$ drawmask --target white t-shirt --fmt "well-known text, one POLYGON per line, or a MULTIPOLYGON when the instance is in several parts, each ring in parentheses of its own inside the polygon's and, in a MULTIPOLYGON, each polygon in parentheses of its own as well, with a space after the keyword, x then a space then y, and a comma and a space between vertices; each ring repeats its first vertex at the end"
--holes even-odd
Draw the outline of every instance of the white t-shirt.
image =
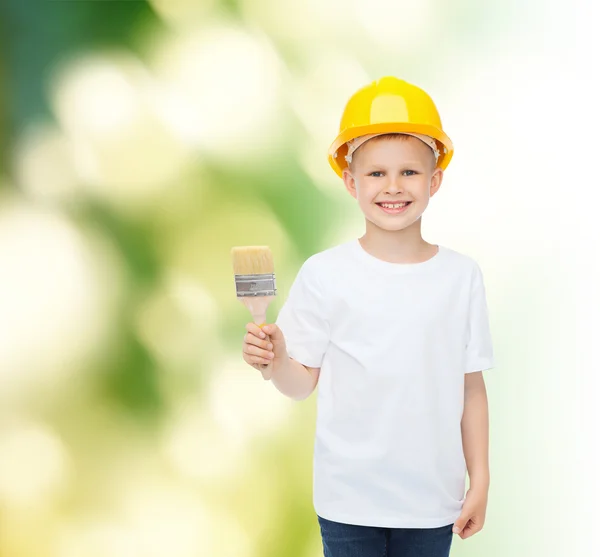
POLYGON ((356 239, 312 256, 302 266, 276 321, 285 335, 289 356, 307 366, 321 368, 318 386, 316 434, 314 449, 313 494, 314 509, 319 516, 334 521, 365 526, 431 528, 452 524, 460 515, 465 493, 466 467, 462 446, 461 424, 464 402, 464 374, 494 367, 485 291, 481 270, 473 259, 443 246, 428 261, 412 264, 388 263, 367 253, 356 239))

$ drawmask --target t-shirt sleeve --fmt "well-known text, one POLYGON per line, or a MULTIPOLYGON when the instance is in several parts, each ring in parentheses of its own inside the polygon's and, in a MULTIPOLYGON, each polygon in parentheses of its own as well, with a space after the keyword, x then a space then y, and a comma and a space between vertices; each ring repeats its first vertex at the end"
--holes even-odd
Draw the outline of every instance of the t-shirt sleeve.
POLYGON ((493 350, 485 288, 483 277, 480 267, 476 263, 471 285, 468 320, 466 351, 466 366, 465 373, 470 373, 487 370, 495 366, 493 350))
POLYGON ((289 356, 303 365, 316 368, 320 367, 329 341, 329 323, 326 317, 327 297, 312 268, 308 265, 310 259, 301 268, 278 315, 276 323, 283 332, 289 356))

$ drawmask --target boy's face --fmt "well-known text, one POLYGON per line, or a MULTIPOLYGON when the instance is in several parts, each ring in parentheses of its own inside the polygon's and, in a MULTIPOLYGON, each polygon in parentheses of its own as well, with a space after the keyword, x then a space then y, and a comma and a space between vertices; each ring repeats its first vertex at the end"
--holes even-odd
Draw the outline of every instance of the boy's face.
POLYGON ((397 231, 408 227, 419 220, 428 205, 430 197, 436 193, 441 184, 443 173, 441 169, 435 167, 435 160, 432 150, 423 142, 412 136, 374 138, 361 145, 354 154, 351 166, 343 171, 343 177, 346 188, 357 200, 367 220, 379 228, 388 231, 397 231), (401 207, 398 202, 409 201, 408 205, 401 207))

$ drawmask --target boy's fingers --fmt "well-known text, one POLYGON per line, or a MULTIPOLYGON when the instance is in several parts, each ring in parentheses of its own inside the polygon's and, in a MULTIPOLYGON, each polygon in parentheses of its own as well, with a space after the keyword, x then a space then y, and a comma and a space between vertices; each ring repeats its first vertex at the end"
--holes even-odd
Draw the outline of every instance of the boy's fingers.
POLYGON ((259 356, 262 358, 268 358, 270 354, 274 354, 273 353, 268 351, 269 350, 264 350, 256 346, 249 344, 247 344, 244 348, 244 353, 245 353, 252 356, 259 356))
POLYGON ((470 524, 464 528, 460 534, 461 539, 466 539, 470 537, 475 534, 478 530, 470 524))
POLYGON ((275 324, 268 324, 263 327, 262 330, 269 335, 271 341, 274 345, 282 347, 285 346, 285 341, 283 333, 279 327, 275 324))
POLYGON ((269 334, 269 339, 273 346, 272 351, 275 355, 276 359, 286 359, 288 355, 285 339, 283 333, 279 327, 274 324, 270 324, 262 328, 269 334))
POLYGON ((270 361, 258 357, 245 355, 244 357, 244 361, 251 366, 256 369, 263 370, 263 366, 271 364, 270 363, 270 361))
POLYGON ((246 324, 246 330, 250 333, 254 334, 256 336, 262 338, 266 338, 266 334, 262 332, 264 331, 256 324, 251 322, 246 324))
POLYGON ((266 359, 256 356, 250 356, 249 359, 250 359, 250 363, 254 365, 257 364, 263 365, 264 364, 270 364, 271 360, 266 359))
POLYGON ((454 534, 459 534, 463 529, 468 521, 468 517, 465 515, 461 515, 455 522, 455 523, 452 530, 454 534))
POLYGON ((269 342, 269 340, 262 340, 257 337, 251 333, 247 333, 244 337, 244 343, 247 344, 258 346, 266 350, 272 349, 272 343, 269 342))
POLYGON ((276 324, 268 324, 264 326, 263 325, 262 330, 264 332, 271 336, 277 336, 280 331, 280 330, 276 324))

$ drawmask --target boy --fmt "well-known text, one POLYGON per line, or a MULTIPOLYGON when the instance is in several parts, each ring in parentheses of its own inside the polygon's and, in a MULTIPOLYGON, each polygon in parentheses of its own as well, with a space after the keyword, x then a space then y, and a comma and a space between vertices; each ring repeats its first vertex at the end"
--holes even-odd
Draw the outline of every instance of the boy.
POLYGON ((448 557, 454 531, 464 539, 483 528, 489 484, 487 396, 481 371, 494 367, 483 277, 476 261, 449 248, 424 241, 421 234, 421 216, 442 183, 443 172, 453 155, 453 145, 442 129, 437 109, 425 91, 389 76, 357 91, 346 104, 339 135, 330 148, 329 161, 365 215, 365 234, 360 238, 311 256, 302 266, 276 322, 261 328, 249 322, 243 348, 245 362, 255 367, 268 362, 274 386, 285 395, 300 401, 310 395, 319 383, 317 424, 314 452, 314 505, 320 526, 325 557, 448 557), (470 484, 465 497, 465 476, 468 469, 470 484))

